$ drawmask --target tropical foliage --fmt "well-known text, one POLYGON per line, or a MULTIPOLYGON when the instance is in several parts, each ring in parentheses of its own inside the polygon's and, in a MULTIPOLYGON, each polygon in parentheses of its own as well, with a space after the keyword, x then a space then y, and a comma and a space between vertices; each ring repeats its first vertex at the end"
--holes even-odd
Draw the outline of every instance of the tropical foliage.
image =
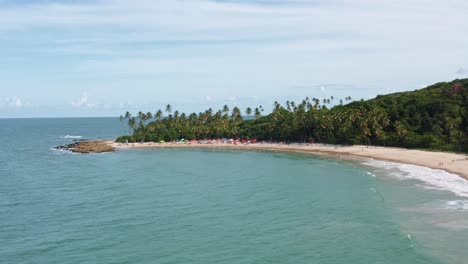
POLYGON ((306 98, 299 103, 288 101, 283 105, 275 101, 271 114, 263 115, 263 107, 248 108, 243 112, 237 107, 224 106, 221 110, 215 111, 211 108, 203 112, 187 114, 172 110, 171 104, 166 106, 164 115, 162 109, 153 113, 139 113, 134 117, 128 112, 121 117, 122 122, 127 123, 131 131, 131 135, 118 138, 119 142, 152 141, 170 141, 180 139, 233 138, 252 139, 271 141, 300 142, 313 142, 335 144, 364 144, 468 152, 468 78, 435 84, 420 90, 383 95, 371 100, 352 101, 350 96, 338 101, 332 97, 323 99, 313 98, 306 98))

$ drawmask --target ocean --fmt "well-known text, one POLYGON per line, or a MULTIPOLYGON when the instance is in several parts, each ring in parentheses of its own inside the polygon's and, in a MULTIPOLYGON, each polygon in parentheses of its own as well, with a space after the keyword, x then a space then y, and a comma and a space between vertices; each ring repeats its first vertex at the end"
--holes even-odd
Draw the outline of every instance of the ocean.
POLYGON ((125 132, 125 128, 117 118, 59 118, 55 119, 0 119, 0 263, 299 263, 397 263, 401 264, 434 263, 466 264, 468 245, 468 183, 451 174, 417 166, 364 159, 339 160, 313 155, 252 151, 180 149, 134 149, 101 154, 76 154, 51 148, 78 139, 112 139, 125 132))

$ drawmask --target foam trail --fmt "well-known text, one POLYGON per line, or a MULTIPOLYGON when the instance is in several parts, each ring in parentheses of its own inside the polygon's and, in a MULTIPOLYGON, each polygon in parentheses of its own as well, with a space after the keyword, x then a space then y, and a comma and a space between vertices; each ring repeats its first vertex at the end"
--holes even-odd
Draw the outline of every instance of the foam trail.
POLYGON ((390 174, 400 179, 415 179, 424 182, 427 186, 429 188, 441 190, 450 191, 460 196, 468 197, 468 181, 454 174, 441 170, 416 165, 374 160, 368 160, 363 163, 373 167, 394 171, 390 174))
POLYGON ((81 136, 67 135, 60 138, 71 139, 78 139, 83 137, 81 136))

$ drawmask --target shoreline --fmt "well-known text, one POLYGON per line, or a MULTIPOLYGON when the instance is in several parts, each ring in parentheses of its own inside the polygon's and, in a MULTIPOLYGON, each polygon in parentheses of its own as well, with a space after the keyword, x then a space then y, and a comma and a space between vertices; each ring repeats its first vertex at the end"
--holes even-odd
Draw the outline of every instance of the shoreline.
POLYGON ((192 144, 176 143, 151 143, 153 142, 123 144, 110 141, 105 141, 108 145, 116 149, 167 148, 210 149, 258 150, 284 152, 292 152, 308 154, 324 154, 338 158, 347 158, 340 156, 368 158, 385 161, 417 165, 435 169, 443 170, 457 175, 468 181, 468 155, 442 152, 436 152, 399 148, 357 145, 349 146, 345 146, 318 144, 297 143, 289 144, 261 143, 239 144, 214 143, 210 144, 200 144, 196 143, 192 144))

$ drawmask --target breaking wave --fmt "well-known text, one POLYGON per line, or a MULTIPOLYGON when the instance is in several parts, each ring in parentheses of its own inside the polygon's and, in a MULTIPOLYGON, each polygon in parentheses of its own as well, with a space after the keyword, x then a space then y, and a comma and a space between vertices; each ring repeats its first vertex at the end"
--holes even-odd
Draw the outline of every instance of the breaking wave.
POLYGON ((71 139, 79 139, 83 137, 81 136, 67 135, 60 138, 71 139))
POLYGON ((415 165, 369 159, 371 160, 365 160, 364 165, 392 171, 389 174, 400 179, 415 179, 424 182, 426 188, 450 191, 460 196, 468 197, 468 181, 457 175, 441 170, 415 165))

